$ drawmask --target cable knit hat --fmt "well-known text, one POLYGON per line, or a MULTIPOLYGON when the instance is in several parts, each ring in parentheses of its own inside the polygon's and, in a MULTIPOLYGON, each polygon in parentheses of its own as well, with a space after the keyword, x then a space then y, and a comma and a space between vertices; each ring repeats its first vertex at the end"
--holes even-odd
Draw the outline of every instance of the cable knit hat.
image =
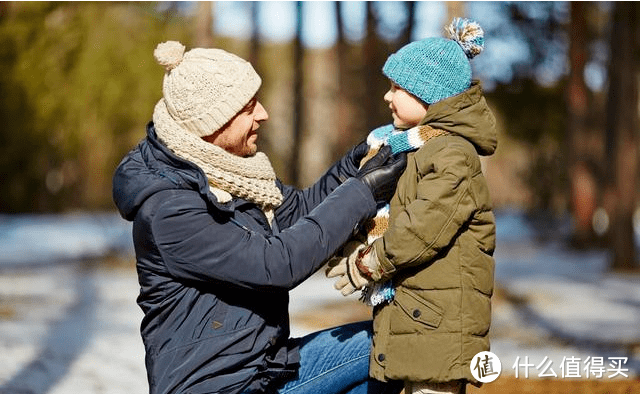
POLYGON ((446 29, 449 38, 429 38, 407 44, 388 58, 383 68, 383 73, 396 84, 409 92, 427 104, 431 104, 460 93, 469 88, 471 81, 471 68, 469 60, 483 51, 484 47, 484 33, 481 27, 476 22, 466 19, 454 18, 452 22, 446 29))
POLYGON ((154 52, 154 56, 160 65, 164 66, 166 70, 163 82, 163 96, 154 109, 153 120, 156 126, 174 130, 178 127, 199 137, 211 135, 235 116, 255 95, 261 84, 261 80, 250 63, 237 56, 220 49, 195 48, 185 53, 185 46, 176 41, 168 41, 158 45, 154 52))

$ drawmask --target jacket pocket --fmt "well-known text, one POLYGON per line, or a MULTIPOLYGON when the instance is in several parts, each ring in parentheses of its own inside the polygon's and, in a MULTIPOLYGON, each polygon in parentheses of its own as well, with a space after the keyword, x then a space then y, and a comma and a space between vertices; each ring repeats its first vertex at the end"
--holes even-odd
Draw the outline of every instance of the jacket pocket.
POLYGON ((405 334, 419 332, 422 328, 433 329, 438 328, 442 320, 444 311, 440 307, 405 288, 399 288, 394 302, 399 308, 396 308, 398 312, 396 316, 392 316, 390 324, 390 331, 395 334, 405 334))
POLYGON ((484 337, 488 335, 491 323, 491 297, 479 291, 476 290, 469 293, 465 301, 466 305, 466 310, 474 312, 463 315, 463 324, 465 328, 464 332, 476 336, 484 337))
POLYGON ((468 261, 464 269, 467 271, 464 277, 472 288, 489 297, 493 295, 495 263, 493 257, 477 248, 474 248, 467 250, 468 261))

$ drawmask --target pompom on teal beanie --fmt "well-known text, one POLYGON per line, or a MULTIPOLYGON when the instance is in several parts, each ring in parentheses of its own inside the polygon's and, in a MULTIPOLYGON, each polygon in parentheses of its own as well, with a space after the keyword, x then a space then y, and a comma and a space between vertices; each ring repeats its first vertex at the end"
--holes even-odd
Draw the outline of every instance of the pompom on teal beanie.
POLYGON ((454 18, 452 22, 446 29, 448 38, 435 37, 413 42, 406 45, 388 58, 383 67, 383 73, 396 84, 427 104, 432 104, 465 91, 471 85, 471 66, 469 60, 481 53, 484 48, 484 32, 477 22, 466 19, 454 18))

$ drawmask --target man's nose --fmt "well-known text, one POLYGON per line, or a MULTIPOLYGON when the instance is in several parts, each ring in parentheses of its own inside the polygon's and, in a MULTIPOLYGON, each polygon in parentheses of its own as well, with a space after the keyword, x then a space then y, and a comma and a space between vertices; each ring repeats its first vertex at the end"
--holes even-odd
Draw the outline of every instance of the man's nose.
POLYGON ((263 105, 259 102, 257 102, 256 107, 256 112, 255 119, 258 121, 265 121, 269 119, 269 116, 266 110, 263 105))

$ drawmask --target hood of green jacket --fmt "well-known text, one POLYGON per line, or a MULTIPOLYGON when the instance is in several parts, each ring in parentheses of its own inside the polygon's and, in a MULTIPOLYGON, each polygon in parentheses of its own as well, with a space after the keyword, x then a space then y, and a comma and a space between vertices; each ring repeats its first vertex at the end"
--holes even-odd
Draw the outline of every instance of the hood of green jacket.
POLYGON ((426 124, 437 129, 441 129, 464 137, 475 146, 479 154, 487 156, 493 154, 497 147, 497 134, 495 117, 489 108, 483 95, 481 84, 477 81, 473 81, 469 89, 459 94, 430 105, 426 115, 420 124, 426 124))

